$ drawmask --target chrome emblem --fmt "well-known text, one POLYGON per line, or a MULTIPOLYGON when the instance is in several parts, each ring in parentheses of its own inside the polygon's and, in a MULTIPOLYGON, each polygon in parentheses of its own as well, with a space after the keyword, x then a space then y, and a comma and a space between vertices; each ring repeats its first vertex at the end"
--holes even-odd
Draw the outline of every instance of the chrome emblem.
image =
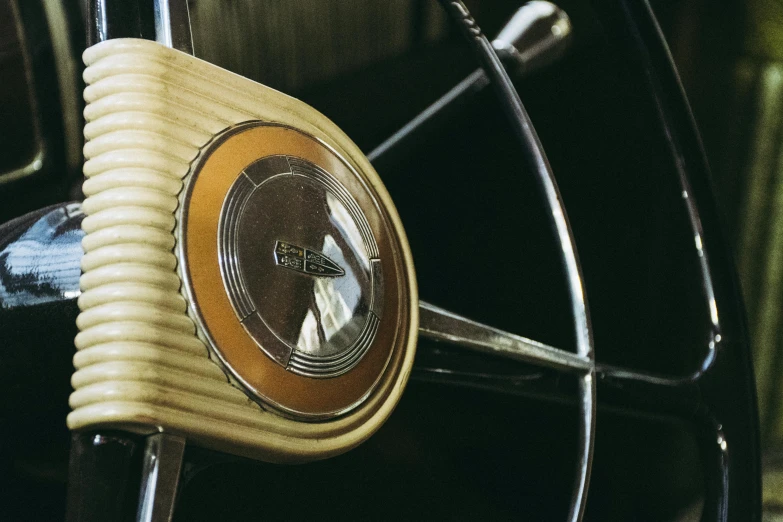
POLYGON ((358 364, 374 340, 383 314, 383 275, 378 245, 365 216, 347 189, 332 175, 318 166, 300 158, 284 155, 263 157, 249 165, 238 175, 225 196, 218 225, 218 247, 220 271, 229 300, 240 323, 262 351, 287 370, 307 377, 328 378, 344 374, 358 364))
POLYGON ((313 250, 307 249, 281 241, 277 241, 274 252, 276 265, 306 274, 325 277, 339 277, 345 275, 345 271, 336 263, 323 254, 313 250))

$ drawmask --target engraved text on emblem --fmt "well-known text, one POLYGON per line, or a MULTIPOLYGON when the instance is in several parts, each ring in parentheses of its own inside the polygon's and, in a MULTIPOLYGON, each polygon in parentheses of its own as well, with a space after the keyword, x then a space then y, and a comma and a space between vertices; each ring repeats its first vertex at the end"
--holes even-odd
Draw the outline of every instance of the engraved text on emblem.
POLYGON ((282 241, 277 241, 275 247, 274 253, 277 266, 284 267, 296 271, 307 274, 324 277, 339 277, 345 275, 345 271, 336 263, 323 254, 319 252, 301 247, 282 241))

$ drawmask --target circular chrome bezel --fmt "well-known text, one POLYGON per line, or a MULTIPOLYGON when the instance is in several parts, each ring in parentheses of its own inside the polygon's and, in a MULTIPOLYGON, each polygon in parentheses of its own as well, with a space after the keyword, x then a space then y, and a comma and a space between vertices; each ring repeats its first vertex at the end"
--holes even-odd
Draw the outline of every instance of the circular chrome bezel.
MULTIPOLYGON (((287 125, 256 121, 237 125, 223 132, 204 147, 185 179, 185 185, 181 193, 176 230, 179 270, 190 315, 196 324, 198 334, 232 381, 263 407, 270 407, 285 416, 306 421, 326 420, 345 415, 357 409, 371 397, 386 373, 400 371, 396 364, 404 359, 401 353, 410 348, 411 322, 415 320, 409 278, 414 273, 405 254, 407 243, 399 231, 369 180, 355 169, 334 149, 312 135, 287 125), (375 340, 352 370, 327 379, 315 379, 286 370, 260 350, 253 339, 244 331, 244 341, 234 334, 233 341, 242 345, 245 353, 239 358, 232 342, 225 343, 227 336, 218 331, 226 326, 224 315, 236 316, 230 306, 222 308, 222 313, 215 313, 215 308, 201 299, 191 269, 202 251, 195 255, 189 246, 199 234, 189 237, 189 224, 193 214, 194 192, 197 197, 207 193, 196 188, 209 162, 229 142, 237 136, 263 128, 258 132, 275 135, 277 141, 268 139, 255 144, 269 151, 246 153, 248 161, 229 175, 223 173, 221 183, 230 187, 243 168, 264 157, 281 154, 305 158, 339 179, 362 208, 378 242, 381 258, 385 259, 383 303, 384 316, 381 320, 375 340), (247 342, 253 343, 254 351, 263 356, 264 361, 249 353, 247 342), (270 370, 270 364, 278 367, 279 371, 270 370), (216 328, 215 321, 221 321, 222 325, 216 328), (207 314, 205 307, 213 308, 207 314)), ((213 270, 220 273, 217 257, 211 262, 197 261, 196 271, 213 270)), ((229 299, 220 277, 220 295, 213 291, 209 300, 229 299)), ((220 221, 199 217, 200 226, 213 221, 216 230, 220 221)), ((218 238, 216 234, 211 242, 217 250, 218 238)), ((202 240, 204 251, 212 248, 202 240)), ((391 392, 385 384, 383 394, 391 392)), ((382 403, 371 401, 375 408, 382 403)))

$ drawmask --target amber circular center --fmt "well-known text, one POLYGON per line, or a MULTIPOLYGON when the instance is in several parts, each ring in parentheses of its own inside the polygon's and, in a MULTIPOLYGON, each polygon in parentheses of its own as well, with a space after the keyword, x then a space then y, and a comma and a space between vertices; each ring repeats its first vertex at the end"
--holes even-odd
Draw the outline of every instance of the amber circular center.
POLYGON ((234 379, 255 399, 293 417, 308 419, 328 418, 350 411, 367 399, 385 372, 395 350, 404 349, 407 314, 406 276, 399 244, 384 208, 365 179, 335 152, 311 136, 286 126, 259 124, 242 125, 226 133, 205 150, 187 182, 179 228, 183 280, 187 297, 202 335, 234 379))

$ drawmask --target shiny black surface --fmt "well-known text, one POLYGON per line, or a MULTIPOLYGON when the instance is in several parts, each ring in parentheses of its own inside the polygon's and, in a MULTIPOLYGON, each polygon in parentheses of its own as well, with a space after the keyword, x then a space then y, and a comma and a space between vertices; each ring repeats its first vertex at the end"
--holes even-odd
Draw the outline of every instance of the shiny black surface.
POLYGON ((0 510, 0 518, 18 520, 48 520, 56 513, 63 513, 69 435, 64 421, 69 409, 67 402, 71 390, 70 377, 72 373, 73 341, 77 331, 75 322, 78 311, 76 303, 79 287, 83 214, 78 204, 61 204, 28 214, 0 226, 0 381, 2 385, 0 396, 0 510))
MULTIPOLYGON (((84 216, 79 204, 67 204, 47 208, 16 219, 0 227, 0 322, 3 340, 0 344, 0 380, 3 384, 3 392, 0 396, 0 414, 7 421, 40 414, 42 410, 67 411, 67 395, 70 391, 69 374, 72 370, 73 339, 76 332, 75 319, 78 312, 76 300, 79 294, 80 263, 82 255, 81 240, 84 234, 80 226, 84 216)), ((51 419, 52 422, 62 426, 62 420, 51 419)))
MULTIPOLYGON (((368 442, 337 458, 305 465, 279 466, 244 460, 217 464, 192 477, 181 493, 174 520, 193 522, 221 520, 259 520, 327 520, 524 520, 554 522, 565 520, 570 502, 578 430, 576 408, 469 389, 412 381, 389 421, 368 442)), ((695 432, 688 424, 642 420, 605 413, 598 425, 593 480, 585 521, 670 521, 687 509, 696 509, 704 487, 700 475, 701 459, 695 432)), ((191 466, 207 457, 192 450, 186 457, 191 466)))
POLYGON ((68 483, 68 505, 66 522, 77 522, 89 520, 100 520, 104 522, 123 522, 135 519, 137 501, 139 493, 139 477, 141 470, 141 456, 143 452, 143 440, 139 437, 121 433, 108 431, 75 433, 71 436, 71 448, 68 483))
POLYGON ((0 5, 0 74, 5 80, 0 88, 0 121, 15 123, 15 131, 6 138, 6 148, 0 156, 0 175, 23 167, 30 162, 37 152, 37 120, 39 116, 32 108, 31 85, 29 76, 25 74, 27 66, 26 54, 27 50, 18 13, 12 1, 4 0, 0 5))
POLYGON ((90 0, 88 4, 87 47, 103 41, 114 38, 138 38, 155 40, 155 26, 153 2, 148 0, 129 0, 123 1, 101 0, 90 0))
POLYGON ((48 207, 13 220, 0 227, 0 307, 4 310, 13 310, 75 299, 79 294, 80 262, 83 255, 81 241, 85 234, 80 225, 84 217, 79 202, 48 207))
POLYGON ((659 106, 661 119, 668 132, 672 152, 676 157, 684 190, 688 190, 698 214, 692 217, 695 226, 701 233, 706 250, 711 255, 704 267, 704 285, 712 284, 722 339, 716 343, 714 360, 707 360, 702 374, 697 376, 702 396, 702 451, 706 466, 707 499, 704 519, 735 520, 757 520, 761 518, 760 456, 756 397, 751 356, 741 295, 731 257, 719 227, 719 217, 715 204, 707 165, 690 109, 684 97, 679 79, 671 64, 671 58, 664 46, 644 46, 645 41, 664 40, 649 10, 627 0, 623 4, 631 31, 638 40, 640 53, 649 72, 649 80, 659 106))

